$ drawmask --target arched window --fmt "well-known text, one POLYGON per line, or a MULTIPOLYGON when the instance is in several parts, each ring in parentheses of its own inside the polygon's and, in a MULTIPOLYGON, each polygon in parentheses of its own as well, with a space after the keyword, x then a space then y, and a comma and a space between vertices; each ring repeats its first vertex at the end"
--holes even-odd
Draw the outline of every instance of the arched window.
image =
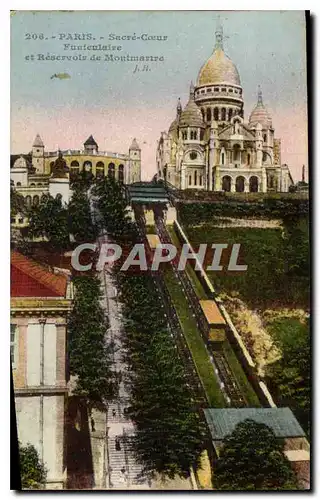
POLYGON ((73 160, 70 165, 70 178, 72 181, 76 177, 79 172, 79 170, 80 166, 78 161, 74 160, 73 160))
POLYGON ((230 192, 231 190, 231 177, 229 176, 224 176, 222 179, 222 190, 225 191, 230 192))
POLYGON ((29 195, 28 194, 25 198, 25 203, 28 209, 29 208, 31 207, 31 196, 29 195))
POLYGON ((36 194, 33 198, 33 206, 35 206, 35 207, 39 205, 39 196, 37 195, 36 194))
POLYGON ((225 154, 223 151, 221 154, 221 164, 224 165, 225 161, 225 154))
POLYGON ((204 130, 201 129, 200 132, 200 140, 201 142, 204 138, 204 130))
POLYGON ((266 142, 267 140, 267 136, 265 133, 263 136, 263 141, 266 142))
POLYGON ((201 174, 199 177, 199 185, 202 186, 203 184, 203 177, 201 174))
POLYGON ((87 160, 87 161, 84 162, 83 167, 84 171, 88 172, 92 172, 92 162, 87 160))
POLYGON ((218 108, 214 108, 214 120, 217 121, 219 120, 219 110, 218 108))
POLYGON ((231 109, 233 108, 229 108, 228 115, 228 120, 231 121, 232 117, 233 110, 231 109))
POLYGON ((259 182, 258 178, 255 176, 251 176, 249 180, 249 188, 250 192, 258 192, 259 182))
POLYGON ((194 185, 197 185, 197 171, 195 171, 194 174, 194 185))
POLYGON ((192 177, 193 176, 189 175, 189 187, 192 183, 192 177))
POLYGON ((31 183, 30 186, 31 187, 35 187, 36 186, 35 183, 31 183))
POLYGON ((109 163, 108 168, 108 176, 109 178, 113 178, 114 180, 115 176, 115 164, 113 163, 109 163))
POLYGON ((250 165, 251 157, 251 155, 249 154, 247 154, 247 164, 250 165))
POLYGON ((197 152, 195 151, 191 151, 189 155, 190 159, 192 160, 196 160, 198 156, 197 152))
POLYGON ((211 122, 211 108, 207 108, 206 114, 206 118, 208 122, 211 122))
POLYGON ((102 161, 98 161, 96 165, 96 177, 99 178, 104 177, 104 163, 102 161))
POLYGON ((124 165, 120 164, 118 168, 118 179, 120 183, 123 183, 124 181, 124 165))
POLYGON ((17 182, 16 186, 18 187, 21 186, 21 182, 17 182))
POLYGON ((236 178, 236 192, 244 192, 245 186, 245 178, 242 176, 240 176, 236 178))
POLYGON ((233 161, 235 162, 239 162, 240 160, 240 147, 237 143, 235 146, 234 144, 233 151, 233 161))
POLYGON ((226 120, 226 109, 224 108, 222 108, 221 113, 221 120, 224 121, 226 120))
POLYGON ((183 140, 187 140, 187 131, 183 131, 182 134, 182 138, 183 140))
POLYGON ((201 111, 203 120, 205 120, 205 112, 203 108, 201 108, 201 111))

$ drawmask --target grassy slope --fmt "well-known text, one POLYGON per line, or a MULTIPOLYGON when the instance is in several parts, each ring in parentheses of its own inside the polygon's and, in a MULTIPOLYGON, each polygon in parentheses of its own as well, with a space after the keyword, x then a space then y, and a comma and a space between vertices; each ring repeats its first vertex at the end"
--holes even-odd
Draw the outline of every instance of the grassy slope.
POLYGON ((209 271, 208 274, 217 289, 228 293, 238 292, 243 300, 253 307, 259 307, 264 308, 268 307, 287 306, 291 307, 304 305, 307 301, 306 285, 305 278, 291 277, 286 274, 285 243, 280 229, 236 228, 219 228, 206 224, 200 228, 189 226, 187 232, 191 242, 195 248, 201 243, 227 243, 230 249, 233 243, 240 243, 241 247, 239 263, 248 264, 247 272, 230 273, 227 269, 229 259, 227 250, 223 271, 209 271))
MULTIPOLYGON (((224 342, 224 350, 226 357, 233 372, 237 380, 245 398, 250 406, 257 407, 261 405, 257 396, 241 366, 229 342, 224 342)), ((190 264, 187 264, 186 271, 194 287, 196 293, 199 299, 206 299, 208 298, 201 284, 198 279, 196 274, 194 270, 190 264)), ((173 242, 176 246, 180 247, 179 240, 172 226, 168 230, 173 242)))

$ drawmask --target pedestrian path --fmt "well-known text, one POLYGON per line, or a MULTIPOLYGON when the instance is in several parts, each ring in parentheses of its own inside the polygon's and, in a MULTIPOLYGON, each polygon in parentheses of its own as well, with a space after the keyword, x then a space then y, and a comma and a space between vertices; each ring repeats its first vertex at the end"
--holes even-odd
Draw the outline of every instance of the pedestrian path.
MULTIPOLYGON (((99 274, 102 295, 101 300, 101 305, 108 317, 109 327, 106 333, 106 342, 113 345, 112 359, 114 364, 113 368, 117 372, 119 383, 119 389, 118 398, 108 404, 107 421, 107 443, 108 457, 107 484, 110 489, 133 489, 138 488, 149 489, 149 484, 148 479, 143 473, 143 466, 137 462, 130 446, 130 441, 134 435, 134 427, 133 423, 126 415, 126 410, 129 403, 128 380, 128 368, 123 358, 122 333, 123 332, 122 323, 121 305, 117 299, 117 291, 109 268, 101 270, 99 274)), ((108 240, 106 235, 99 237, 99 244, 107 243, 108 240)))

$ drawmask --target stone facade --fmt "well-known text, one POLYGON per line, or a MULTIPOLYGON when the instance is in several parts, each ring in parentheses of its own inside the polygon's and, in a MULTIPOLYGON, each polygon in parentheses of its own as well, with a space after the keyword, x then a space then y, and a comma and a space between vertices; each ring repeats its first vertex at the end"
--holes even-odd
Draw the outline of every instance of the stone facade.
POLYGON ((195 87, 191 83, 189 101, 183 110, 179 99, 175 119, 170 126, 168 132, 162 132, 157 145, 157 176, 179 189, 191 189, 215 191, 246 192, 287 192, 293 182, 288 166, 281 164, 281 141, 275 137, 271 118, 262 100, 262 93, 259 88, 257 103, 250 116, 247 124, 244 119, 244 109, 243 92, 237 68, 224 52, 223 45, 222 27, 216 31, 216 45, 212 55, 200 70, 195 87))

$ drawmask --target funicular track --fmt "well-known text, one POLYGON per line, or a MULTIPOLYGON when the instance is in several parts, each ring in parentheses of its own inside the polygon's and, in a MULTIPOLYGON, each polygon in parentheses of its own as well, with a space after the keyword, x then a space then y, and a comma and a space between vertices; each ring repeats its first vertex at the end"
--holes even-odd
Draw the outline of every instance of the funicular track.
MULTIPOLYGON (((245 407, 247 404, 236 379, 227 360, 222 348, 215 348, 207 345, 207 341, 203 334, 203 316, 199 301, 189 277, 185 270, 178 270, 178 265, 175 259, 171 263, 172 267, 177 279, 180 281, 186 297, 195 315, 204 342, 210 354, 210 358, 212 361, 218 376, 222 383, 221 386, 226 396, 227 402, 234 407, 245 407)), ((155 226, 161 243, 173 244, 164 222, 161 216, 155 214, 155 226)))
MULTIPOLYGON (((208 407, 207 397, 203 387, 200 382, 194 362, 184 336, 177 314, 166 286, 162 274, 158 272, 151 272, 152 277, 158 291, 160 300, 159 302, 163 304, 167 318, 169 331, 178 350, 181 359, 185 369, 186 378, 186 382, 192 393, 197 409, 208 407)), ((145 231, 145 222, 142 216, 136 219, 141 243, 143 242, 148 248, 148 243, 145 231)))

